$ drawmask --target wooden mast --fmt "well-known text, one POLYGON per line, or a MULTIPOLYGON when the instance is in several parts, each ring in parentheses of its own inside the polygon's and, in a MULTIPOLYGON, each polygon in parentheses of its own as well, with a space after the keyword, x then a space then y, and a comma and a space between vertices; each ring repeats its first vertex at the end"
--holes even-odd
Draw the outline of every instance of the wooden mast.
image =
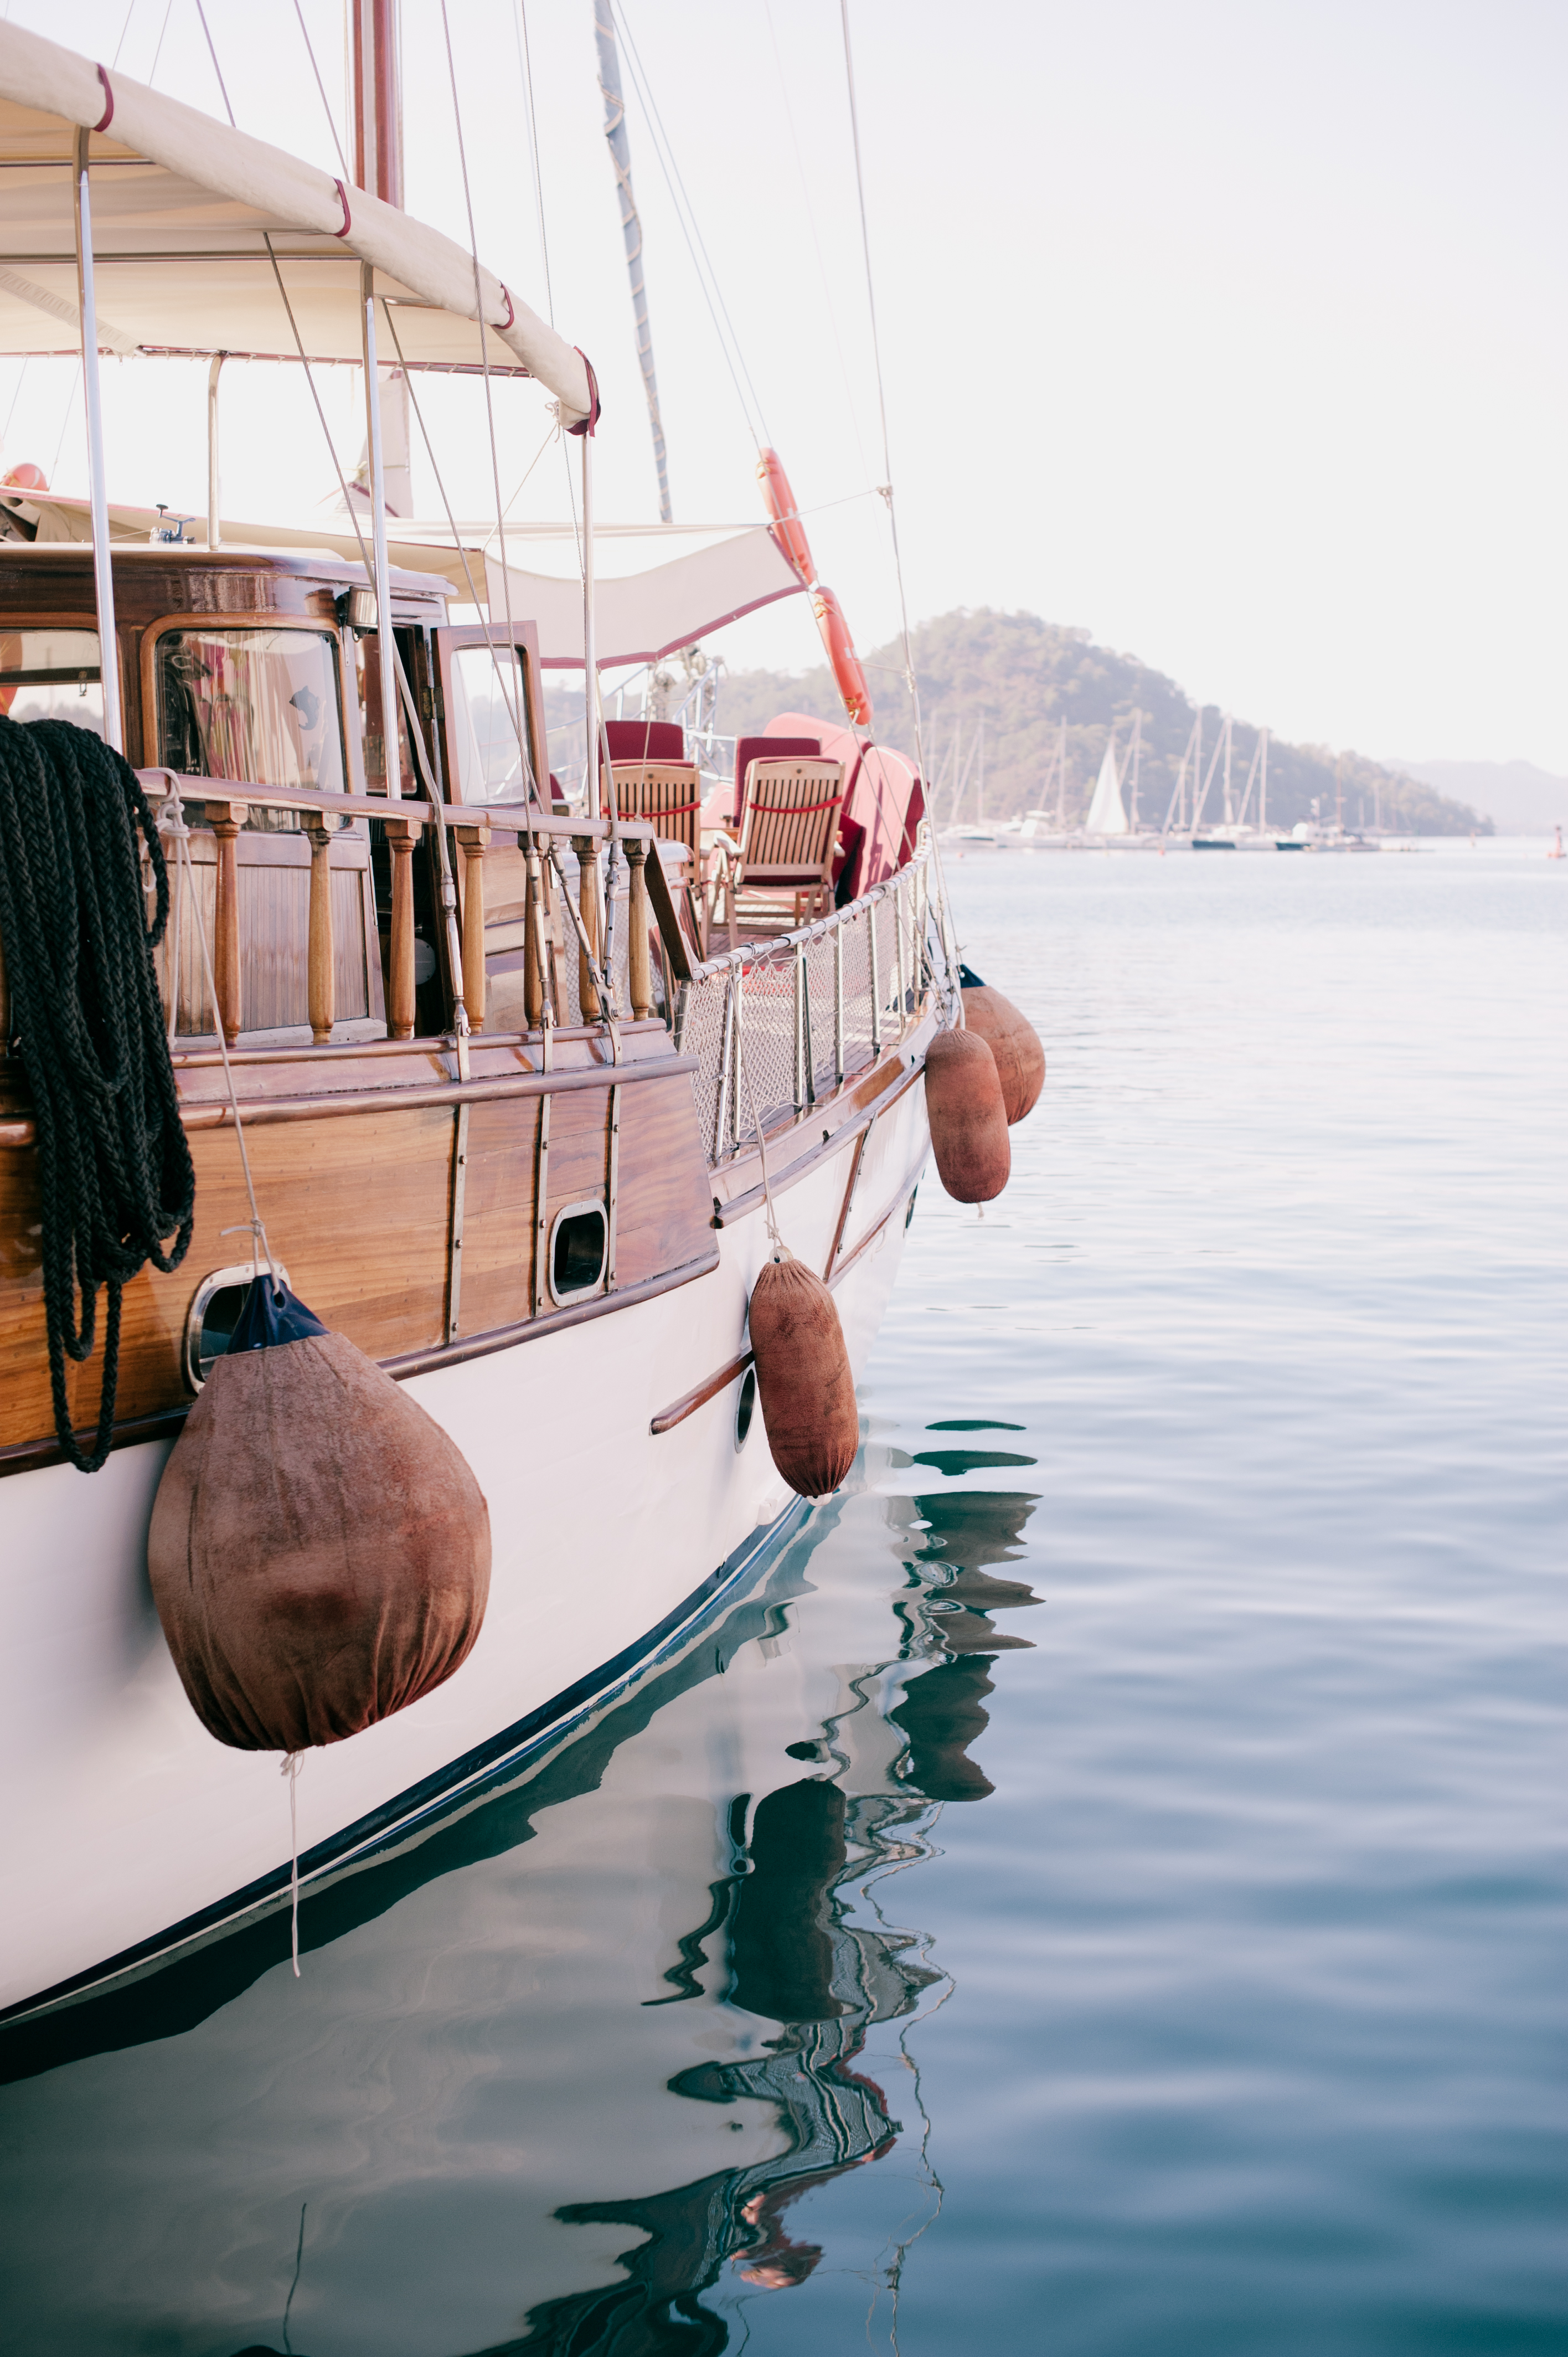
POLYGON ((403 206, 403 124, 396 0, 351 0, 352 62, 355 121, 355 169, 358 185, 401 210, 403 206))

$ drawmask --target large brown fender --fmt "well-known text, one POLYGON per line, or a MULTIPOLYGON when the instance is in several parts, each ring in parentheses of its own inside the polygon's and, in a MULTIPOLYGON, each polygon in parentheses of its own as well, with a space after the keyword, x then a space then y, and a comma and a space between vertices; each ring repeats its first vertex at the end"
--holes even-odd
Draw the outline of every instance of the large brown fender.
POLYGON ((753 1288, 749 1308, 750 1339, 768 1446, 779 1472, 800 1497, 826 1496, 848 1477, 859 1443, 859 1426, 853 1376, 837 1310, 828 1287, 805 1264, 792 1257, 767 1262, 753 1288))
POLYGON ((997 990, 978 982, 962 989, 965 1028, 986 1040, 995 1060, 1009 1126, 1019 1123, 1032 1110, 1040 1094, 1046 1075, 1046 1057, 1038 1034, 1016 1006, 997 990))
POLYGON ((342 1740, 413 1702, 455 1673, 478 1638, 488 1596, 491 1555, 488 1507, 472 1471, 452 1440, 413 1399, 344 1337, 323 1329, 307 1311, 302 1339, 233 1351, 215 1362, 161 1479, 147 1543, 152 1589, 167 1642, 193 1707, 211 1734, 234 1748, 291 1751, 342 1740))
POLYGON ((1011 1154, 1005 1105, 996 1063, 988 1043, 977 1033, 966 1029, 939 1032, 927 1052, 925 1066, 926 1100, 933 1152, 941 1184, 950 1196, 963 1203, 979 1203, 993 1200, 1004 1189, 1010 1174, 1011 1154))

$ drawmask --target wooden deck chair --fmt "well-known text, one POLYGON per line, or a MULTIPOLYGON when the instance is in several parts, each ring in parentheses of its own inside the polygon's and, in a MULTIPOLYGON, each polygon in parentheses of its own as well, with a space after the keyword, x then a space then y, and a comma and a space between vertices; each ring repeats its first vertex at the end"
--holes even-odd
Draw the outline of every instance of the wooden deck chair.
POLYGON ((832 870, 843 789, 843 765, 824 759, 757 758, 747 763, 739 813, 737 846, 729 860, 726 901, 733 945, 737 917, 765 918, 781 897, 792 903, 791 923, 798 924, 829 909, 832 897, 832 870))
POLYGON ((671 760, 614 761, 611 771, 618 816, 650 820, 658 838, 681 845, 689 855, 688 880, 684 892, 693 939, 700 958, 707 957, 712 894, 707 871, 713 861, 705 862, 700 838, 700 815, 703 782, 695 764, 671 760))

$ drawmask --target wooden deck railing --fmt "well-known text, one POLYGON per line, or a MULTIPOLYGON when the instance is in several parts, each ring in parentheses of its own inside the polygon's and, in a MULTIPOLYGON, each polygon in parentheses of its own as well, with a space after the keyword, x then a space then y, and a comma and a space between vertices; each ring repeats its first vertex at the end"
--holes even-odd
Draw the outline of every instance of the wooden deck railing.
MULTIPOLYGON (((217 868, 212 960, 219 1014, 226 1041, 232 1046, 241 1033, 242 997, 238 840, 252 809, 300 812, 310 850, 306 1005, 314 1044, 326 1044, 334 1026, 334 936, 329 861, 338 819, 381 821, 391 855, 391 917, 386 998, 387 1035, 395 1041, 413 1038, 415 1023, 413 852, 426 827, 437 820, 449 831, 462 860, 460 993, 472 1031, 485 1028, 486 977, 484 856, 495 834, 543 843, 568 839, 577 858, 579 914, 596 959, 600 946, 598 849, 611 833, 607 820, 548 814, 514 804, 433 806, 429 801, 250 784, 153 769, 136 772, 155 806, 177 791, 182 802, 199 804, 216 844, 217 868)), ((646 1017, 653 1004, 649 934, 650 873, 660 929, 683 951, 658 857, 648 858, 655 830, 647 821, 621 820, 618 828, 629 869, 628 982, 633 1017, 646 1017)), ((544 960, 539 851, 530 854, 526 933, 525 1013, 535 1028, 542 1014, 544 960)), ((579 1000, 586 1020, 603 1014, 586 956, 579 944, 579 1000)))

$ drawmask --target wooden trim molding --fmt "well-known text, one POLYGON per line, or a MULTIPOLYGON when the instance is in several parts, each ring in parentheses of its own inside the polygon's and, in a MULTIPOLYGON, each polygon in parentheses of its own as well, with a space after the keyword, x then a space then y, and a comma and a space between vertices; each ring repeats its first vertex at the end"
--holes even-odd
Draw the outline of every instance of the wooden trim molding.
MULTIPOLYGON (((654 1417, 650 1424, 650 1435, 657 1437, 675 1427, 721 1393, 753 1363, 754 1352, 748 1348, 654 1417)), ((835 1287, 865 1253, 913 1193, 922 1173, 918 1169, 905 1178, 890 1203, 826 1277, 830 1288, 835 1287)), ((834 1253, 839 1243, 835 1237, 834 1253)))
MULTIPOLYGON (((378 1362, 385 1372, 399 1381, 517 1347, 557 1331, 647 1302, 715 1271, 720 1256, 717 1249, 634 1286, 510 1326, 378 1362)), ((178 1436, 192 1403, 156 1415, 128 1421, 115 1427, 111 1443, 112 1449, 178 1436)), ((0 1478, 65 1461, 64 1453, 53 1437, 13 1445, 0 1450, 0 1478)), ((91 1439, 91 1432, 84 1430, 80 1438, 91 1439)))
MULTIPOLYGON (((641 1082, 690 1075, 699 1069, 697 1058, 649 1059, 573 1070, 523 1073, 412 1086, 262 1098, 238 1104, 238 1120, 248 1126, 532 1097, 623 1086, 641 1082)), ((181 1104, 182 1125, 189 1132, 234 1127, 237 1109, 228 1100, 216 1098, 196 1104, 181 1104)), ((0 1147, 24 1148, 36 1144, 35 1124, 28 1119, 0 1121, 0 1147)))

